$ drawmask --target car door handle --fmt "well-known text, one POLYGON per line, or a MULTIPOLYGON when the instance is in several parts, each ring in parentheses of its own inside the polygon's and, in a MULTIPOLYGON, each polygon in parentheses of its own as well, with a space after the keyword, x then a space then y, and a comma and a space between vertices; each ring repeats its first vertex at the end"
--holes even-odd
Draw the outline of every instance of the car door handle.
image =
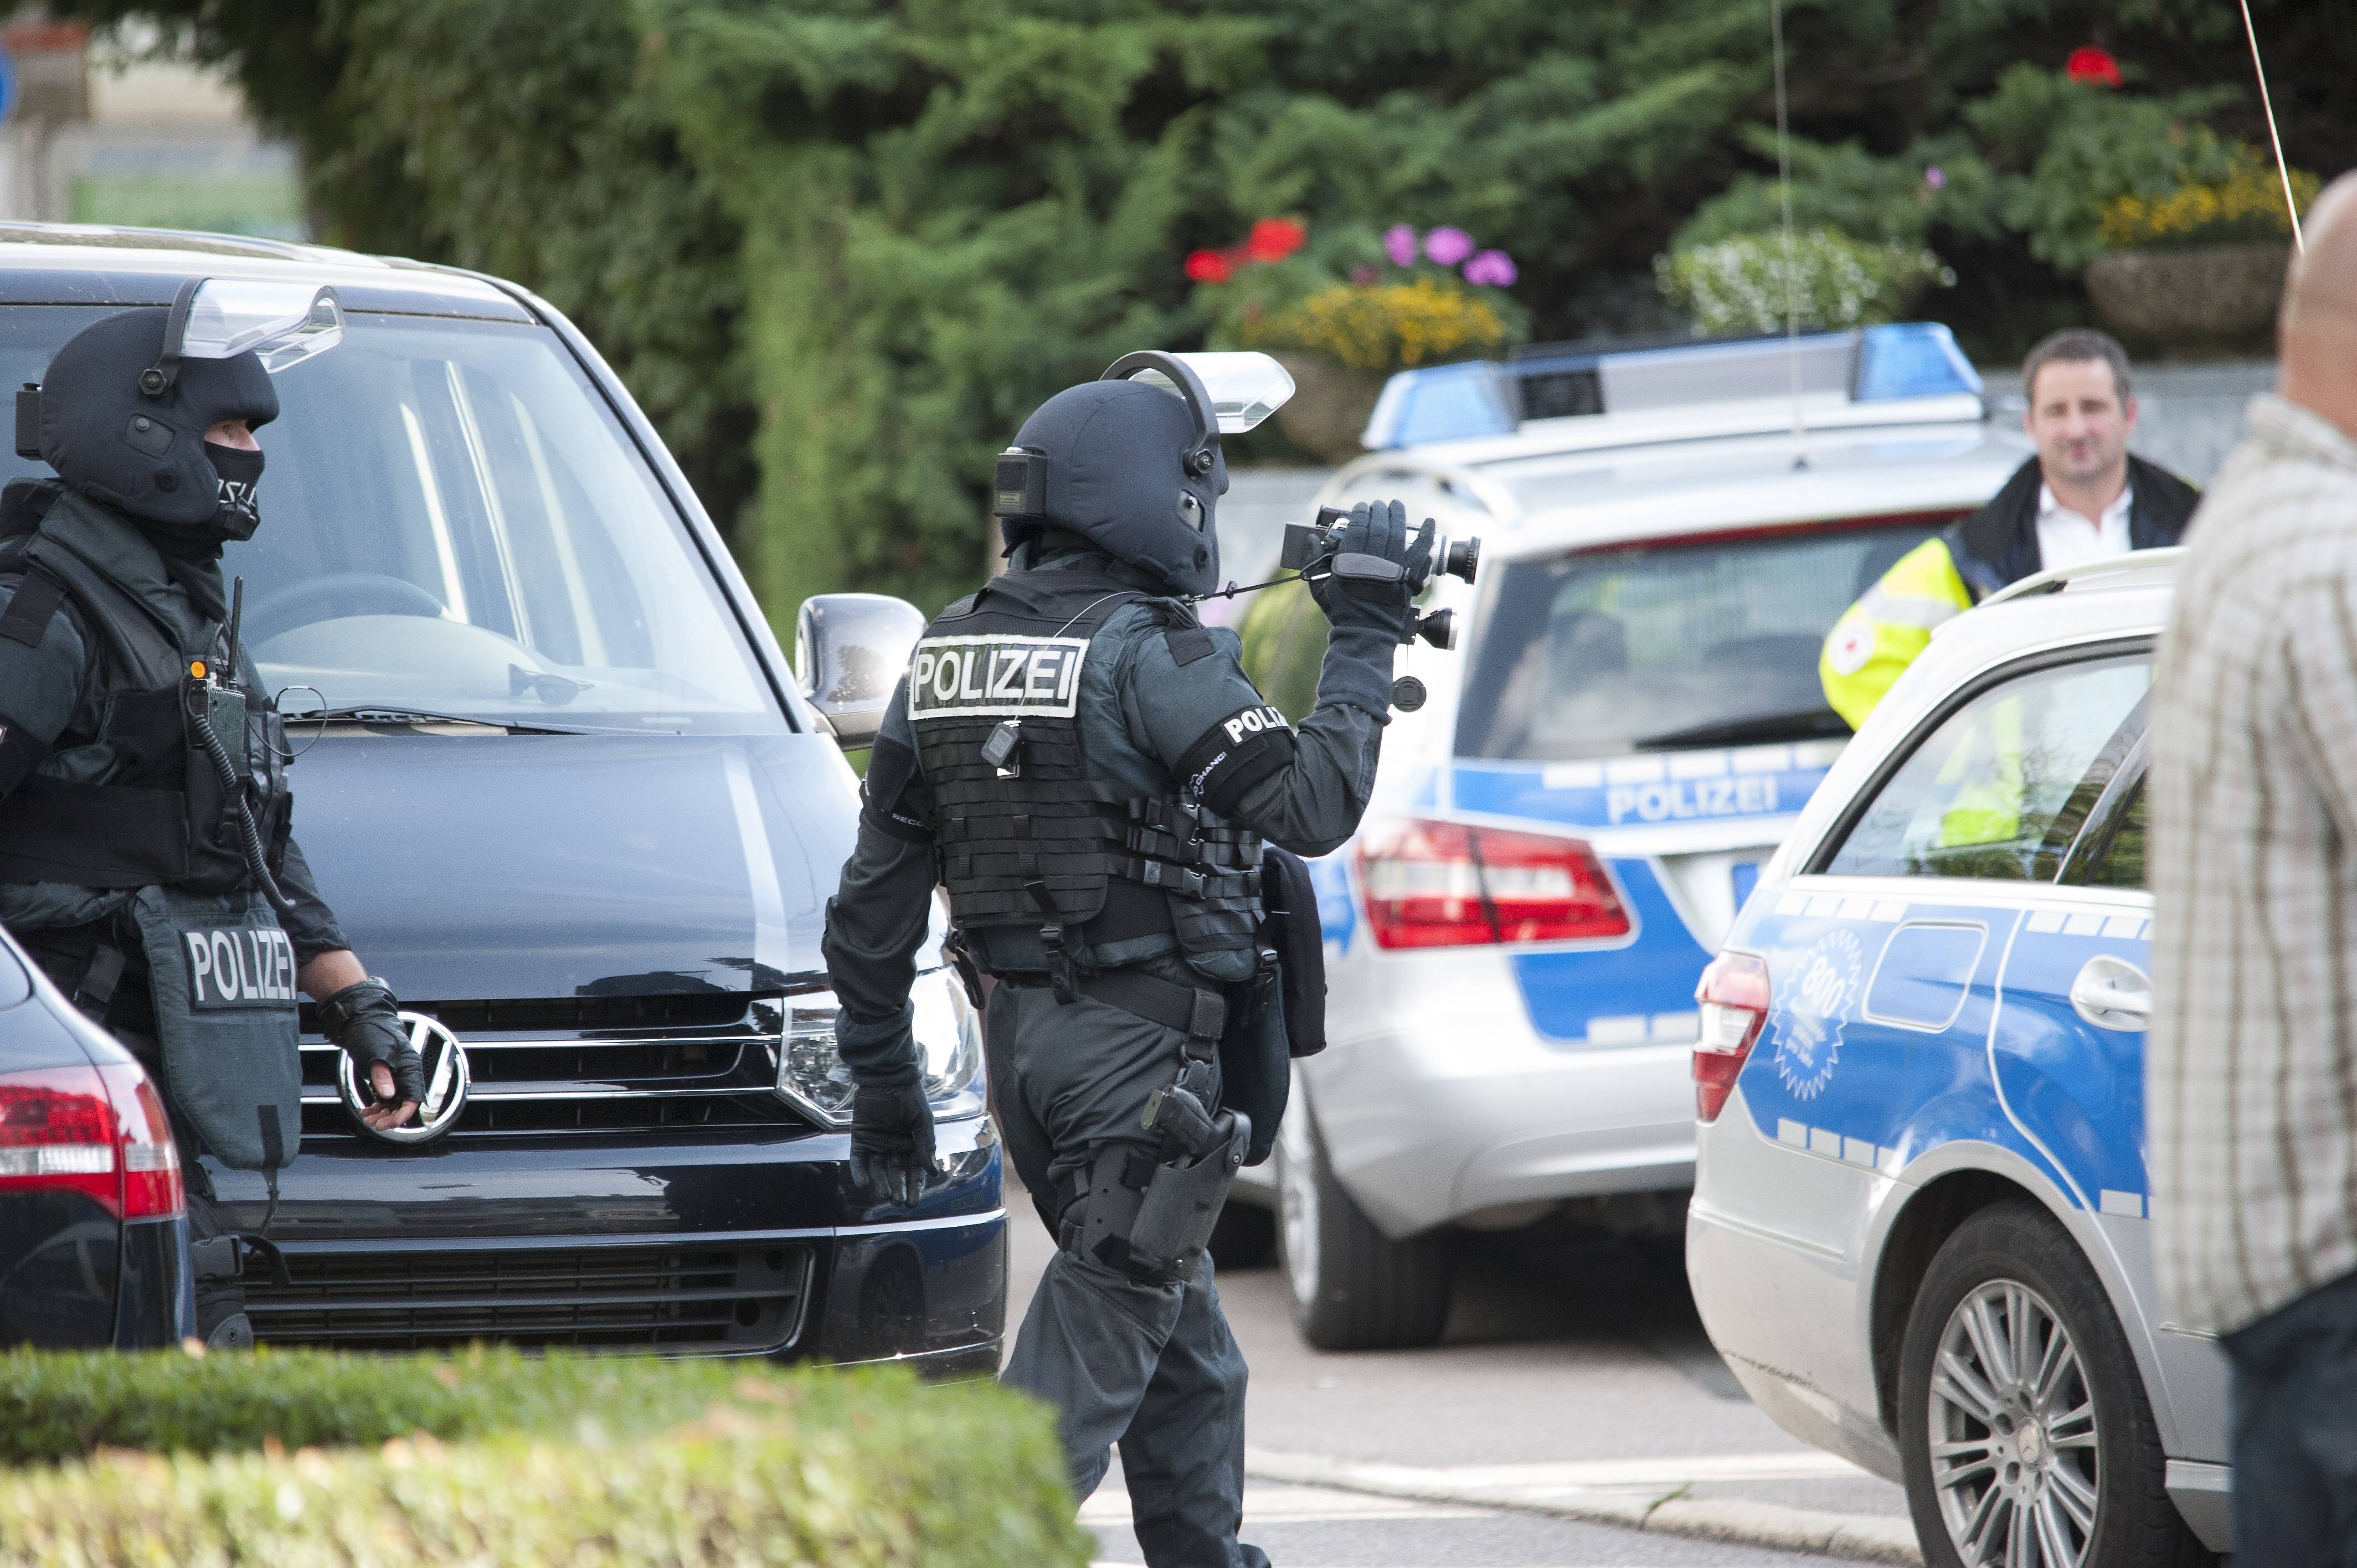
POLYGON ((2099 955, 2083 965, 2070 991, 2070 999, 2078 1016, 2097 1027, 2119 1031, 2140 1031, 2149 1028, 2154 1006, 2150 979, 2132 963, 2108 955, 2099 955))

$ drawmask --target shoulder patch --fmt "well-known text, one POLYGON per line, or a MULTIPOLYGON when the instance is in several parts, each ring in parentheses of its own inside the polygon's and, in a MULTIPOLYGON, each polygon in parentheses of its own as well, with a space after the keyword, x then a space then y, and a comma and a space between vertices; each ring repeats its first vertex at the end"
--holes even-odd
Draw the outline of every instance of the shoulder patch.
POLYGON ((1185 624, 1169 624, 1165 628, 1165 643, 1175 663, 1182 668, 1215 652, 1216 645, 1210 631, 1200 624, 1189 621, 1185 624))
POLYGON ((988 635, 926 637, 917 644, 909 678, 908 714, 911 722, 989 716, 1072 716, 1076 714, 1080 677, 1090 644, 1086 638, 988 635))

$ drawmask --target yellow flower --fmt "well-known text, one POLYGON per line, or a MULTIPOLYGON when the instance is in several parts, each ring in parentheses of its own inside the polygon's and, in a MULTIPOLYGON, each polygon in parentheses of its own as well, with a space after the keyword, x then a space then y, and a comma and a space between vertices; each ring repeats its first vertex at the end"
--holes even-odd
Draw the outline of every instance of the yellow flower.
MULTIPOLYGON (((2236 148, 2228 176, 2216 182, 2188 180, 2181 172, 2178 187, 2167 195, 2150 200, 2129 193, 2104 203, 2098 220, 2098 239, 2111 250, 2126 250, 2158 243, 2219 242, 2287 235, 2290 228, 2278 174, 2255 148, 2246 145, 2236 148)), ((2295 203, 2304 212, 2317 196, 2320 183, 2312 172, 2293 170, 2290 177, 2295 203)))
POLYGON ((1245 347, 1298 350, 1322 355, 1351 369, 1379 371, 1432 362, 1469 351, 1476 352, 1501 348, 1507 338, 1503 322, 1491 304, 1462 290, 1422 277, 1407 283, 1372 287, 1342 284, 1328 287, 1287 307, 1246 323, 1241 332, 1245 347))

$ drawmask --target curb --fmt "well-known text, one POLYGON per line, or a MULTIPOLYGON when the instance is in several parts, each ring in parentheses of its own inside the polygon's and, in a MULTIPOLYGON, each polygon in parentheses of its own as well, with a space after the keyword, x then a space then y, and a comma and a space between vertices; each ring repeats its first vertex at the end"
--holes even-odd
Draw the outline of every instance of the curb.
POLYGON ((1902 1519, 1801 1509, 1749 1500, 1687 1498, 1681 1488, 1659 1495, 1578 1487, 1467 1484, 1450 1480, 1445 1472, 1384 1463, 1248 1449, 1245 1472, 1259 1479, 1421 1500, 1513 1509, 1661 1534, 1831 1556, 1903 1568, 1922 1568, 1922 1557, 1910 1522, 1902 1519))

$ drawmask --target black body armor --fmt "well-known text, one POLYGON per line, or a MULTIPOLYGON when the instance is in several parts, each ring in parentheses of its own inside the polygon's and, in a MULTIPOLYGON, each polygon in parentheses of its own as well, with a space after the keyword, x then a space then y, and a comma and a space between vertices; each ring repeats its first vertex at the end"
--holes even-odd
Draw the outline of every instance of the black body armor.
POLYGON ((1111 577, 1081 571, 1014 572, 950 607, 928 627, 915 651, 908 684, 908 712, 931 801, 953 921, 960 929, 1037 928, 1060 990, 1070 982, 1074 935, 1094 948, 1168 931, 1185 953, 1250 945, 1261 916, 1258 835, 1224 823, 1183 785, 1161 795, 1138 795, 1092 767, 1083 736, 1082 677, 1090 659, 1113 656, 1095 641, 1105 622, 1124 606, 1142 602, 1162 618, 1166 637, 1204 636, 1187 607, 1111 577))
MULTIPOLYGON (((114 754, 104 782, 81 782, 37 771, 23 777, 0 812, 0 883, 55 882, 110 889, 166 886, 200 893, 234 893, 252 883, 232 798, 211 758, 192 740, 191 703, 204 701, 190 676, 190 662, 221 657, 220 628, 210 628, 199 649, 182 649, 171 626, 45 531, 0 542, 0 581, 16 588, 0 620, 0 636, 38 647, 51 618, 71 602, 90 644, 96 703, 85 703, 54 751, 102 744, 114 754), (80 733, 86 716, 94 718, 95 733, 80 733)), ((234 650, 249 697, 242 722, 215 732, 247 782, 245 799, 271 862, 283 856, 287 826, 284 724, 261 693, 258 676, 242 648, 234 650)))

